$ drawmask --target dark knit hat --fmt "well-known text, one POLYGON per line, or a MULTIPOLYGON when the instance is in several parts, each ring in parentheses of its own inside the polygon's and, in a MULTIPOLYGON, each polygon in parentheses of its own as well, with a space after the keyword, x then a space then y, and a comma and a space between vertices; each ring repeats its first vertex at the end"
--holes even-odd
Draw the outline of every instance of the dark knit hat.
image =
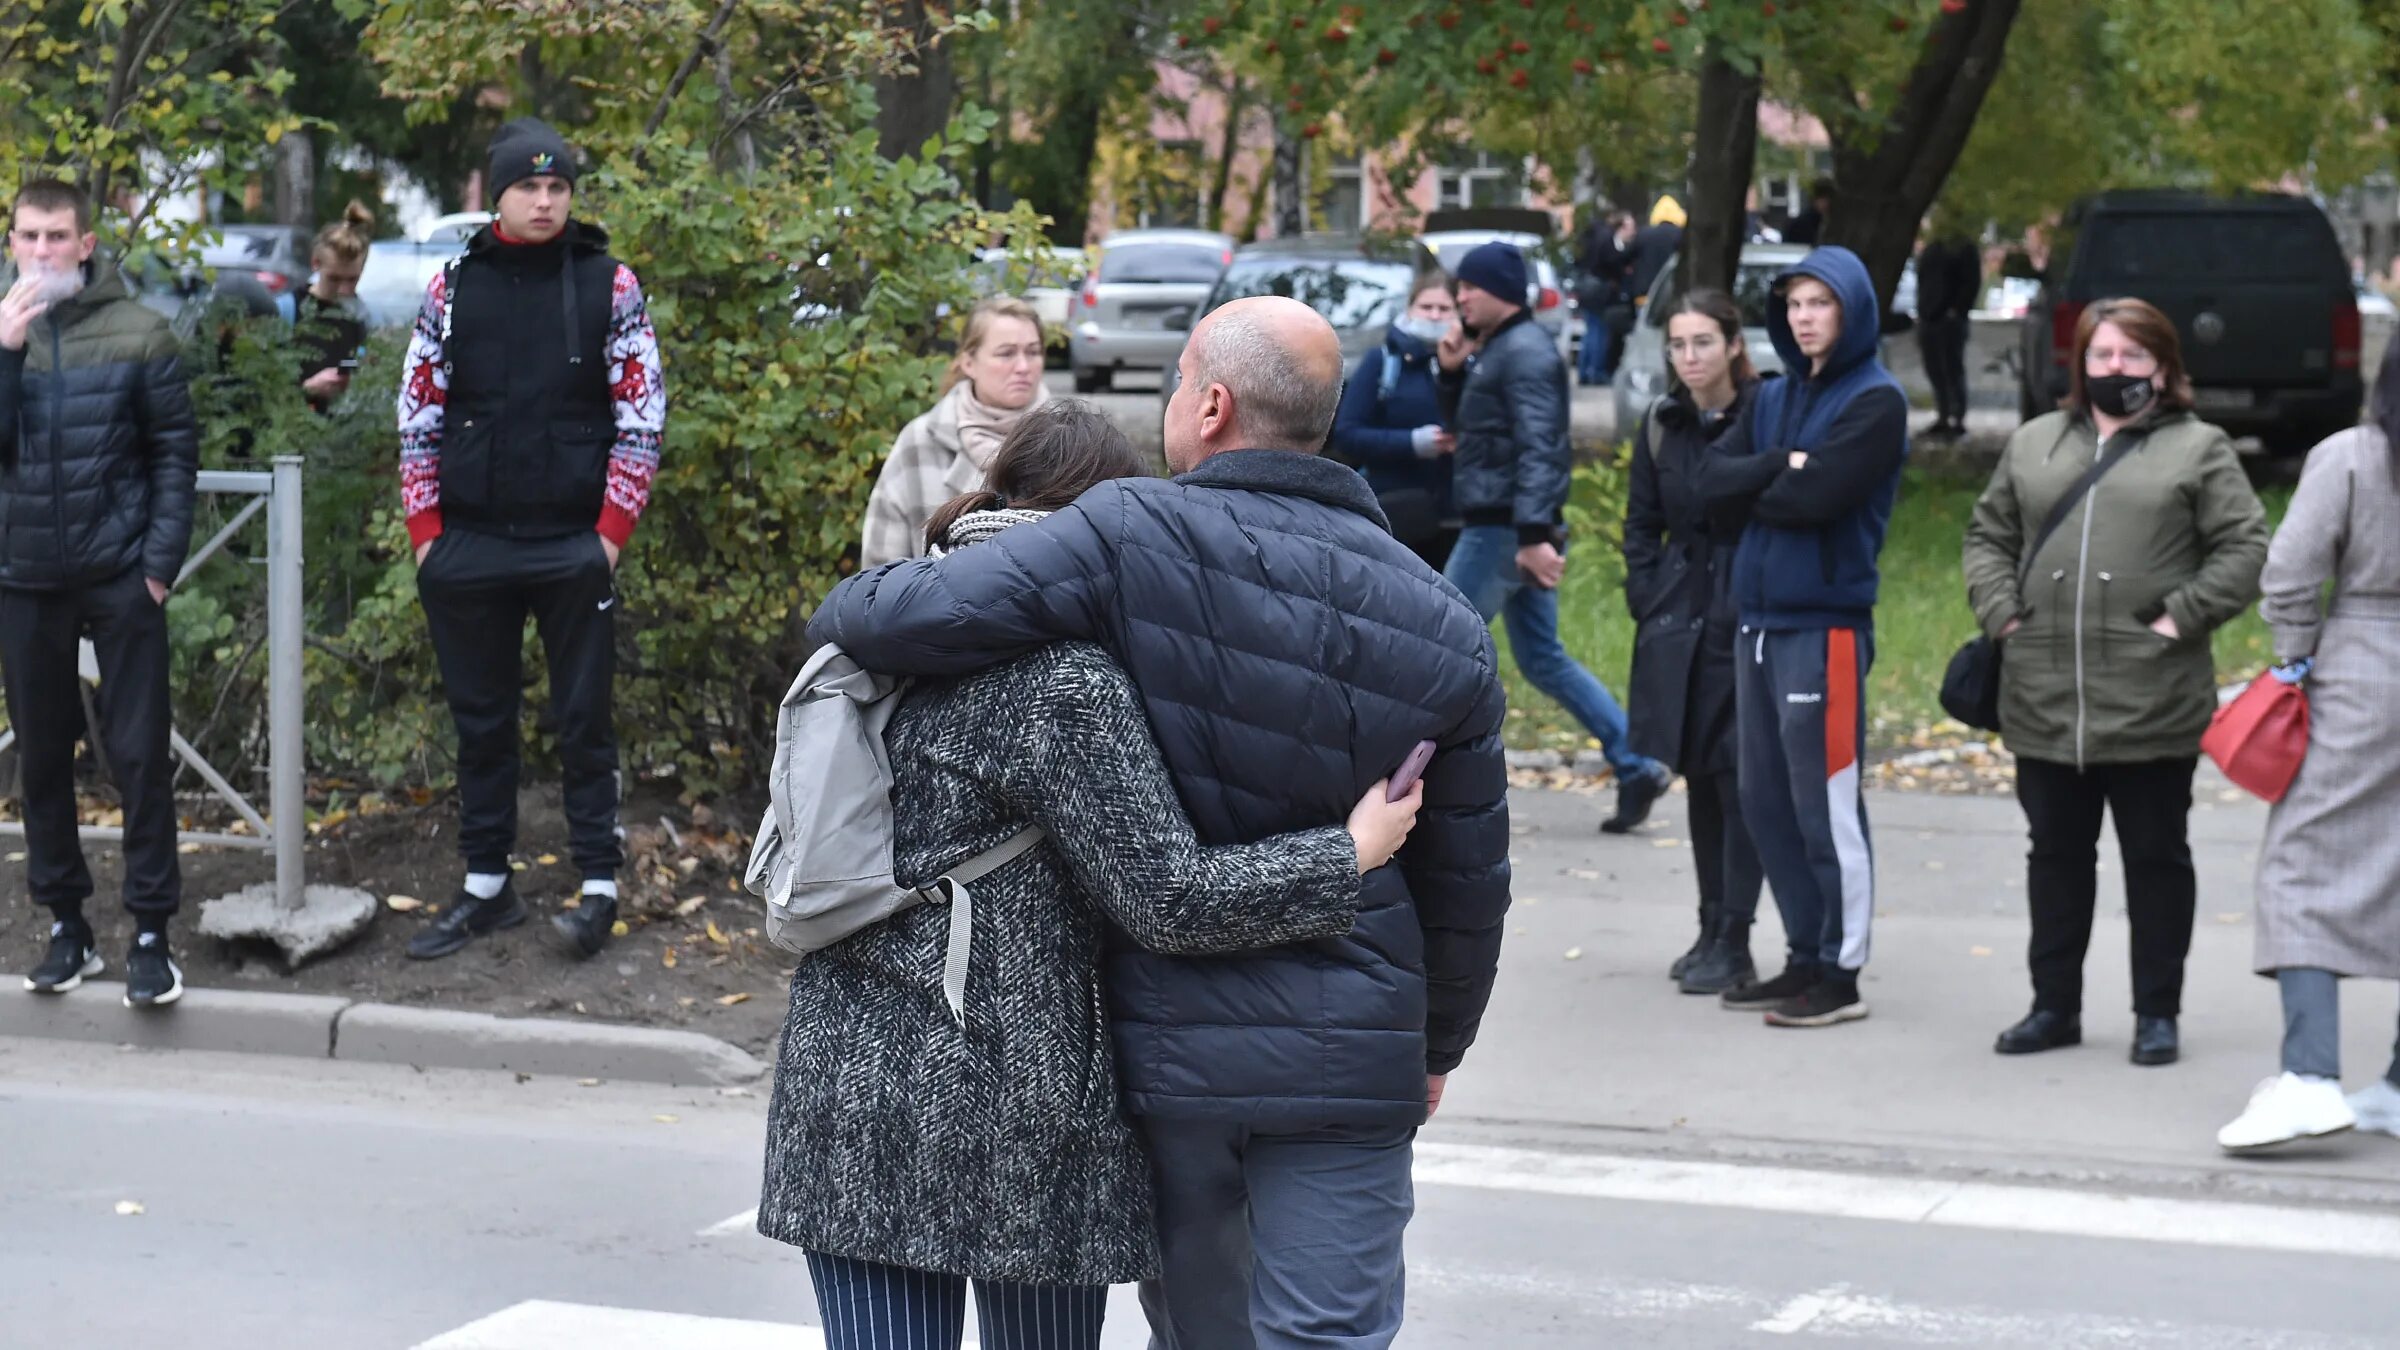
POLYGON ((493 137, 488 152, 488 190, 494 201, 515 182, 538 176, 556 176, 573 185, 579 171, 574 152, 557 132, 539 119, 523 118, 506 123, 493 137))
POLYGON ((1529 283, 1526 262, 1518 247, 1504 241, 1494 241, 1477 247, 1466 254, 1456 269, 1457 279, 1474 286, 1505 302, 1522 305, 1525 301, 1529 283))

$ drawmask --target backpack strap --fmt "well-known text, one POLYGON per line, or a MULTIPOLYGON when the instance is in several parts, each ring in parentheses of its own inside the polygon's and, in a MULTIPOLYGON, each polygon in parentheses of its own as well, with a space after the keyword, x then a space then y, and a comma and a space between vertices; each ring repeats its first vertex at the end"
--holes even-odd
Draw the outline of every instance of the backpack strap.
POLYGON ((452 337, 456 291, 464 254, 452 258, 444 264, 445 285, 439 324, 439 337, 442 345, 445 385, 454 372, 452 337))
POLYGON ((964 1025, 964 996, 971 952, 972 900, 968 884, 979 880, 1026 853, 1046 837, 1046 832, 1040 825, 1029 825, 1002 843, 955 866, 921 892, 928 903, 945 902, 951 907, 943 974, 943 993, 955 1020, 964 1025))

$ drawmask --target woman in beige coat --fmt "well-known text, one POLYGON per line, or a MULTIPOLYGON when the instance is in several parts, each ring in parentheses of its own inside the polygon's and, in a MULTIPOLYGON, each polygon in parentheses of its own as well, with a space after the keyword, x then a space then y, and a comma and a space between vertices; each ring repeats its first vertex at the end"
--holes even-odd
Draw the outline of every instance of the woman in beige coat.
POLYGON ((2400 1135, 2400 1060, 2369 1087, 2345 1099, 2340 1088, 2338 980, 2347 977, 2400 979, 2400 742, 2389 729, 2400 704, 2400 402, 2400 344, 2386 356, 2376 387, 2373 423, 2338 434, 2314 449, 2266 564, 2263 613, 2272 629, 2279 678, 2305 682, 2311 713, 2309 746, 2298 775, 2270 816, 2257 879, 2255 968, 2279 983, 2286 1025, 2281 1074, 2260 1084, 2244 1113, 2218 1134, 2226 1151, 2248 1152, 2354 1128, 2400 1135))
POLYGON ((1029 304, 1011 296, 984 300, 970 313, 964 336, 933 408, 904 427, 868 501, 860 558, 861 570, 926 553, 925 527, 940 506, 979 487, 1003 440, 1025 414, 1048 399, 1043 377, 1044 347, 1039 316, 1029 304))

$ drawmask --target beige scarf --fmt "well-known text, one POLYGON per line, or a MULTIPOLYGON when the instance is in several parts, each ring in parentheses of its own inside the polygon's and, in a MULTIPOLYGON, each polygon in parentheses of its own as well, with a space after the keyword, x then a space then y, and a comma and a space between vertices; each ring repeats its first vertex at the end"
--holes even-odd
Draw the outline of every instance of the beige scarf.
POLYGON ((1049 396, 1045 383, 1036 382, 1033 400, 1023 408, 1011 410, 995 408, 977 399, 970 380, 961 379, 948 396, 953 402, 961 451, 979 474, 986 472, 1006 437, 1029 411, 1042 405, 1049 396))

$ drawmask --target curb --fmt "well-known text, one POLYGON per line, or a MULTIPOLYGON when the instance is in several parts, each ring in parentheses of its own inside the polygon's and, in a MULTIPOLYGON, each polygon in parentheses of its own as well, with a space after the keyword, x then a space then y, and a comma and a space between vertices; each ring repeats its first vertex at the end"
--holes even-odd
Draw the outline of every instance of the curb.
POLYGON ((66 996, 43 996, 21 991, 21 978, 0 975, 0 1036, 132 1045, 156 1049, 262 1054, 429 1067, 508 1071, 550 1077, 590 1077, 678 1086, 738 1086, 764 1077, 767 1065, 728 1042, 701 1033, 557 1019, 518 1018, 357 1002, 329 996, 219 989, 190 989, 173 1008, 142 1013, 123 1007, 120 983, 89 982, 66 996))

